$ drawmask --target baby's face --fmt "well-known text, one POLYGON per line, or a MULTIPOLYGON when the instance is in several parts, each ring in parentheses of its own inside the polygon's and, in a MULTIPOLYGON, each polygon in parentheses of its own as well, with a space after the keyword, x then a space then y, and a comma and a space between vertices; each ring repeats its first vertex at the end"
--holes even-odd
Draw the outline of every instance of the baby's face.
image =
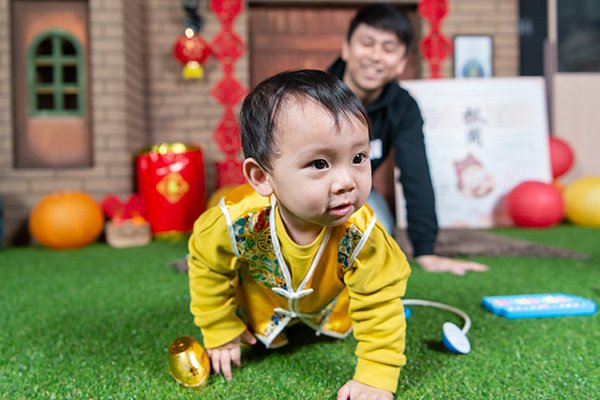
POLYGON ((343 223, 364 204, 371 189, 371 170, 369 158, 369 139, 367 126, 354 117, 350 119, 340 116, 339 130, 335 127, 333 118, 328 112, 311 100, 306 100, 302 102, 290 101, 282 105, 277 121, 276 145, 278 156, 273 161, 271 172, 268 177, 278 201, 282 218, 288 230, 292 235, 318 231, 323 226, 336 226, 343 223))

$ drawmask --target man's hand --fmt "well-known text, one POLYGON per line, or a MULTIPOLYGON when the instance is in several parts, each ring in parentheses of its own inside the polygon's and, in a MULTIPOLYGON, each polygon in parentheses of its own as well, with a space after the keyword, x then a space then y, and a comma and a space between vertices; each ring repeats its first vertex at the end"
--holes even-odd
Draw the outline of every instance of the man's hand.
POLYGON ((337 396, 337 400, 389 400, 393 399, 393 395, 391 392, 364 384, 354 380, 350 380, 343 386, 339 390, 337 396))
POLYGON ((241 350, 240 345, 242 341, 252 345, 256 343, 256 338, 247 330, 242 333, 242 334, 231 341, 219 347, 206 350, 211 360, 212 368, 215 374, 223 373, 223 375, 228 382, 232 377, 231 368, 231 364, 232 360, 237 367, 241 367, 241 350))
POLYGON ((453 274, 462 276, 468 271, 484 272, 488 270, 488 266, 475 262, 459 260, 433 255, 423 255, 416 258, 417 263, 425 270, 429 272, 447 272, 453 274))

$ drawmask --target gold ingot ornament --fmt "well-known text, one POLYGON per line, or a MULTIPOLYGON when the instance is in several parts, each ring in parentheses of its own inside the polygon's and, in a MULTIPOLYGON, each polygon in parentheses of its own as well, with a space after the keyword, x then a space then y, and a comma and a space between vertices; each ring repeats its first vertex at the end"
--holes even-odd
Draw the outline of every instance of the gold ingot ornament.
POLYGON ((186 387, 197 388, 204 386, 208 381, 210 374, 210 362, 207 354, 203 347, 190 336, 185 336, 175 339, 169 347, 169 363, 171 376, 180 384, 186 387))

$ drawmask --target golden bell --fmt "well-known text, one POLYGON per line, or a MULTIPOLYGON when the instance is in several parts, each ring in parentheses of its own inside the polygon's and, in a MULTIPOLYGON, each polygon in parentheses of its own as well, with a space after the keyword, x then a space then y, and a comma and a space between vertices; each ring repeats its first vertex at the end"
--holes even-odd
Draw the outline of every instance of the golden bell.
POLYGON ((180 384, 186 387, 197 388, 204 386, 207 382, 210 375, 210 363, 209 358, 203 347, 190 336, 185 336, 175 339, 169 347, 169 356, 170 375, 180 384))

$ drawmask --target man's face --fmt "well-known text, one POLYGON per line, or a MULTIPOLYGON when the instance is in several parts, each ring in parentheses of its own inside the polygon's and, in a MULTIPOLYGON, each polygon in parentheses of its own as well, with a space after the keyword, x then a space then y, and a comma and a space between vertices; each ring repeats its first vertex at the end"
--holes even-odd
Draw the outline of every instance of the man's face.
POLYGON ((342 59, 347 63, 343 80, 364 103, 368 103, 376 98, 381 92, 384 86, 403 72, 406 65, 406 47, 393 32, 374 28, 365 24, 359 24, 349 40, 344 42, 342 50, 342 59))
POLYGON ((322 226, 337 226, 344 222, 365 203, 371 188, 371 171, 369 159, 369 140, 368 127, 356 118, 349 119, 340 115, 339 129, 335 127, 333 117, 313 100, 305 100, 301 102, 289 101, 282 105, 281 113, 277 119, 277 156, 273 159, 272 171, 268 175, 268 181, 278 200, 280 214, 291 237, 296 237, 307 231, 318 232, 322 226))

